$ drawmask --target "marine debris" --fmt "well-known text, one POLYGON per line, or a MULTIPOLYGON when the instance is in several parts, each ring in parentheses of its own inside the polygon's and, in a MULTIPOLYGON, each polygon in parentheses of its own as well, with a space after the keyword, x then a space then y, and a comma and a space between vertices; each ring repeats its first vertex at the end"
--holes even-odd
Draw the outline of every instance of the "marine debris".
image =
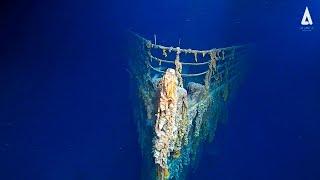
POLYGON ((169 47, 156 44, 156 36, 154 43, 135 34, 130 37, 130 54, 131 56, 130 65, 133 76, 132 82, 133 88, 132 94, 134 105, 135 119, 137 123, 141 148, 144 161, 142 179, 155 179, 160 180, 175 179, 177 180, 186 178, 188 171, 196 161, 199 149, 203 143, 214 139, 218 122, 225 118, 226 106, 231 90, 233 90, 241 74, 241 64, 246 47, 244 46, 234 46, 230 47, 206 50, 201 50, 185 49, 178 47, 169 47), (183 57, 190 55, 193 60, 184 60, 181 55, 183 52, 183 57))

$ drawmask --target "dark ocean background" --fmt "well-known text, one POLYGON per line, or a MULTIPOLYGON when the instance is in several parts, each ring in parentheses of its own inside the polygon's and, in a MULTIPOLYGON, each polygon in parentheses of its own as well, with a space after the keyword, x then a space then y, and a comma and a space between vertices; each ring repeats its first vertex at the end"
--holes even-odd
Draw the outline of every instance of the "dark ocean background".
POLYGON ((189 175, 190 179, 219 180, 319 180, 320 142, 320 2, 303 0, 299 1, 279 0, 264 1, 244 0, 166 0, 158 1, 144 0, 130 1, 120 0, 64 1, 60 0, 52 1, 31 0, 23 1, 1 1, 0 45, 0 180, 100 180, 139 179, 140 173, 148 169, 141 169, 142 156, 138 142, 138 133, 133 118, 132 109, 135 103, 130 98, 127 48, 128 30, 134 31, 147 38, 153 39, 155 33, 158 43, 176 46, 181 38, 181 46, 186 48, 205 49, 250 43, 254 45, 251 57, 248 61, 248 71, 240 88, 234 93, 234 97, 229 106, 229 117, 227 123, 219 125, 214 143, 206 146, 197 169, 189 175), (300 22, 306 6, 308 6, 314 23, 312 32, 302 32, 300 22))

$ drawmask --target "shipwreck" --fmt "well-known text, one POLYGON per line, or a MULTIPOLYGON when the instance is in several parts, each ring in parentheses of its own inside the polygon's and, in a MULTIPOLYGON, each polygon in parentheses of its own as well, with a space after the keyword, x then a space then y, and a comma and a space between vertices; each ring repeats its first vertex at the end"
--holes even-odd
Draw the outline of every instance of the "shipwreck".
POLYGON ((143 159, 143 166, 142 179, 155 179, 159 180, 174 179, 176 180, 185 179, 189 171, 198 158, 197 153, 202 144, 214 140, 216 130, 219 122, 226 118, 226 105, 233 90, 234 90, 242 76, 243 62, 245 58, 247 46, 235 46, 205 50, 186 49, 179 47, 172 47, 160 45, 135 34, 130 36, 129 50, 130 54, 130 59, 129 64, 132 77, 132 97, 134 112, 134 118, 137 124, 143 159))

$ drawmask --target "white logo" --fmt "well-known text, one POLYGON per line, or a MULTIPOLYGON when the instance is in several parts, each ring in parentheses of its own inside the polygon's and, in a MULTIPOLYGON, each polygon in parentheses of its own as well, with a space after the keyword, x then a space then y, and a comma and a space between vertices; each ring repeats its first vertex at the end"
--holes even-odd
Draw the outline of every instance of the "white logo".
POLYGON ((313 23, 310 13, 308 9, 308 7, 306 7, 305 10, 304 14, 301 21, 301 25, 307 26, 308 25, 312 25, 313 23))

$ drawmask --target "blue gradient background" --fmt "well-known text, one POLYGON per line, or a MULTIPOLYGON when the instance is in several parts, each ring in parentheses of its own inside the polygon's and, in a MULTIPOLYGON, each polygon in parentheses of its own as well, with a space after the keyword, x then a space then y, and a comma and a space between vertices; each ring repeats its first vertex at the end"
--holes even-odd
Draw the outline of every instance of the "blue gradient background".
POLYGON ((320 180, 319 162, 320 158, 320 49, 320 3, 316 1, 266 1, 204 0, 150 1, 146 0, 130 1, 103 1, 99 0, 87 1, 15 1, 1 2, 0 62, 0 180, 87 180, 140 179, 142 157, 138 143, 138 134, 133 120, 129 92, 129 75, 127 71, 127 30, 132 30, 150 39, 156 33, 159 43, 177 45, 180 37, 182 47, 201 48, 219 47, 247 43, 255 44, 253 56, 249 62, 249 70, 242 86, 235 94, 230 106, 228 123, 219 126, 215 142, 207 146, 203 153, 197 170, 190 174, 190 179, 257 180, 276 180, 280 179, 303 180, 320 180), (309 7, 314 24, 314 30, 310 32, 302 32, 299 28, 305 6, 309 7))

